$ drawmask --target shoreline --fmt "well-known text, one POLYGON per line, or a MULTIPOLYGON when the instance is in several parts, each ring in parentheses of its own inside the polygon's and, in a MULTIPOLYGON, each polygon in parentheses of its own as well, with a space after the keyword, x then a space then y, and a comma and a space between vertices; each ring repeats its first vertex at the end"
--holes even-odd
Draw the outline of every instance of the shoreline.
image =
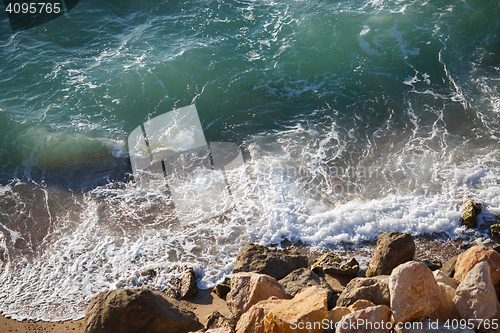
MULTIPOLYGON (((442 239, 442 237, 430 235, 431 236, 418 236, 414 237, 416 251, 415 252, 415 260, 432 259, 441 261, 443 264, 452 257, 466 251, 460 246, 467 243, 462 239, 442 239)), ((27 320, 19 321, 0 315, 0 331, 11 332, 52 332, 56 333, 65 332, 84 332, 83 319, 62 321, 56 322, 27 320)), ((166 296, 170 302, 177 306, 191 311, 195 313, 204 326, 207 322, 209 317, 215 310, 225 316, 230 313, 225 301, 213 293, 211 289, 199 290, 198 294, 194 299, 186 300, 177 300, 166 296)), ((299 251, 306 256, 310 265, 319 257, 325 253, 332 253, 344 257, 365 257, 370 258, 375 247, 375 242, 372 244, 365 244, 358 248, 318 251, 306 245, 288 244, 282 248, 294 249, 299 251)), ((365 270, 362 269, 359 276, 363 276, 365 270)), ((497 244, 495 243, 488 243, 491 245, 497 244)), ((361 266, 365 268, 363 264, 361 266)))

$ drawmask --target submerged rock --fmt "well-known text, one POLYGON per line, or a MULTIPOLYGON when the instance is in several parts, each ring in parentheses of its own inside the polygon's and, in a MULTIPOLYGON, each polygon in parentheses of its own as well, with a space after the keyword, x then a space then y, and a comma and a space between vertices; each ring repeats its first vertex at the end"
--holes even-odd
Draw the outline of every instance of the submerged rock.
POLYGON ((104 292, 99 294, 94 297, 87 309, 83 324, 85 333, 120 333, 124 332, 133 333, 144 333, 163 332, 167 333, 195 331, 201 326, 195 314, 190 311, 176 307, 163 297, 160 292, 155 292, 144 289, 126 290, 121 289, 104 292))
POLYGON ((353 278, 357 276, 359 269, 359 264, 355 258, 342 259, 330 253, 326 253, 322 255, 322 256, 315 260, 314 264, 312 265, 312 269, 315 273, 320 267, 324 273, 335 276, 345 276, 351 278, 353 278))
POLYGON ((366 275, 367 277, 371 277, 379 275, 390 275, 393 269, 399 265, 409 261, 413 260, 415 252, 415 244, 412 236, 409 234, 397 232, 390 232, 388 233, 382 233, 378 238, 375 250, 367 270, 366 275))
POLYGON ((468 227, 469 228, 477 228, 477 216, 482 210, 482 206, 480 203, 476 202, 469 198, 467 198, 467 199, 462 205, 459 210, 460 214, 461 214, 462 224, 468 227))
POLYGON ((284 249, 283 250, 251 243, 248 243, 240 250, 237 256, 235 265, 233 269, 233 273, 246 272, 254 272, 268 275, 273 277, 278 280, 283 278, 290 273, 299 268, 308 268, 308 262, 307 257, 303 255, 299 252, 294 250, 284 249))

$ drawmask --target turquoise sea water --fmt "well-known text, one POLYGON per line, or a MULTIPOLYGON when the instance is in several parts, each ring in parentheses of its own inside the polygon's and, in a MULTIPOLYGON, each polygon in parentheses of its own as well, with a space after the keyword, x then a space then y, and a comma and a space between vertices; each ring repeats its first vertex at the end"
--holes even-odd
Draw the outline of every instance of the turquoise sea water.
POLYGON ((418 234, 441 232, 451 237, 465 237, 456 208, 464 195, 472 195, 485 204, 484 221, 500 213, 500 1, 491 1, 239 1, 81 1, 72 11, 49 23, 17 33, 11 31, 6 14, 0 14, 0 250, 0 311, 18 318, 80 318, 90 298, 99 291, 117 287, 150 284, 160 288, 168 286, 169 266, 185 262, 198 267, 199 285, 208 286, 228 275, 237 250, 248 240, 269 244, 287 239, 321 247, 375 240, 379 232, 398 230, 418 234), (132 129, 163 113, 195 103, 207 141, 230 141, 242 146, 249 181, 248 198, 222 220, 212 220, 179 228, 165 192, 143 193, 134 186, 126 140, 132 129), (145 281, 136 276, 148 267, 166 267, 163 280, 145 281))

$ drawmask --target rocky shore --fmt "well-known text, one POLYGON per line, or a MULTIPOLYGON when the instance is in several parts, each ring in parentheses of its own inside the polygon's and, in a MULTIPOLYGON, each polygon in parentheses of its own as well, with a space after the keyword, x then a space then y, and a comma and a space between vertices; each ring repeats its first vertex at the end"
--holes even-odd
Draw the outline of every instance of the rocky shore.
MULTIPOLYGON (((126 332, 134 333, 159 332, 261 333, 282 332, 364 332, 411 333, 415 332, 483 333, 500 332, 500 246, 493 241, 479 240, 461 245, 445 243, 430 257, 425 257, 426 248, 436 244, 435 240, 427 243, 406 233, 388 232, 379 235, 368 265, 362 270, 356 258, 326 253, 315 255, 307 248, 290 247, 280 248, 247 243, 239 252, 230 278, 210 290, 198 290, 194 270, 184 266, 182 276, 166 291, 143 289, 121 289, 104 292, 95 296, 88 307, 84 319, 71 331, 91 333, 126 332), (435 257, 446 258, 443 262, 435 257)), ((478 204, 465 202, 461 209, 464 226, 477 227, 478 204)), ((496 239, 496 227, 491 225, 491 238, 496 239)), ((149 270, 143 274, 154 276, 154 270, 149 270)))
MULTIPOLYGON (((212 294, 227 305, 226 315, 215 310, 206 320, 200 320, 195 313, 173 303, 165 293, 143 289, 110 291, 97 295, 89 305, 83 324, 84 332, 228 332, 246 333, 255 332, 406 332, 500 332, 500 304, 496 293, 500 290, 500 254, 494 249, 479 245, 472 246, 443 264, 435 260, 415 260, 415 243, 412 235, 396 232, 380 234, 366 273, 360 272, 358 263, 355 258, 343 259, 329 253, 323 254, 310 265, 306 256, 295 249, 281 249, 248 243, 239 251, 231 279, 215 287, 212 294)), ((190 298, 203 291, 198 291, 191 271, 187 269, 179 284, 178 298, 190 298)))

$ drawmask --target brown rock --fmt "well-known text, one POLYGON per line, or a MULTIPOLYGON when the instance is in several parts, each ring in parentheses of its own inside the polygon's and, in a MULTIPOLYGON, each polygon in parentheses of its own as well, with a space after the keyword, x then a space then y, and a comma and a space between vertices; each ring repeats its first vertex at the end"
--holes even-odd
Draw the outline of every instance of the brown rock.
POLYGON ((289 299, 291 297, 273 277, 263 274, 243 272, 245 273, 238 273, 233 275, 230 281, 231 283, 231 290, 226 297, 227 303, 229 309, 237 319, 253 305, 272 296, 282 299, 289 299))
POLYGON ((370 307, 363 310, 357 311, 347 315, 339 322, 337 331, 340 333, 390 333, 392 326, 391 321, 391 309, 383 304, 378 306, 370 307))
POLYGON ((263 319, 272 308, 285 300, 274 297, 274 296, 270 298, 259 302, 254 305, 246 312, 241 316, 236 326, 236 333, 265 333, 264 328, 263 319))
POLYGON ((455 257, 450 258, 443 266, 441 269, 444 273, 450 277, 453 277, 455 273, 455 269, 456 263, 458 256, 453 256, 455 257))
POLYGON ((417 321, 422 319, 436 311, 442 300, 441 289, 435 280, 432 271, 423 263, 412 261, 401 265, 394 269, 390 277, 391 309, 392 309, 395 322, 402 322, 417 321))
POLYGON ((443 283, 449 286, 454 289, 455 289, 458 287, 458 283, 452 278, 445 274, 443 271, 439 270, 435 270, 433 273, 435 280, 439 283, 443 283))
POLYGON ((353 304, 360 299, 364 299, 370 301, 376 305, 384 305, 389 306, 390 304, 389 276, 384 275, 368 278, 355 278, 348 283, 345 289, 340 295, 337 301, 337 306, 343 306, 347 307, 353 304))
POLYGON ((443 265, 442 264, 439 260, 429 259, 425 259, 423 260, 415 260, 415 261, 424 263, 427 266, 432 270, 430 271, 434 271, 442 268, 443 265))
POLYGON ((415 252, 415 245, 412 235, 398 232, 392 232, 388 233, 382 233, 378 238, 376 247, 365 276, 370 277, 381 275, 390 275, 393 269, 399 265, 413 259, 415 252))
POLYGON ((357 276, 359 269, 359 264, 355 258, 350 258, 346 260, 336 256, 330 253, 326 253, 322 255, 322 256, 315 260, 314 264, 312 266, 312 270, 315 271, 319 268, 321 269, 327 274, 335 276, 345 276, 351 278, 353 278, 357 276))
POLYGON ((482 208, 480 203, 475 202, 469 198, 467 198, 467 199, 462 205, 459 210, 460 213, 462 218, 462 224, 468 227, 469 228, 477 228, 477 215, 481 212, 482 208))
POLYGON ((498 310, 500 306, 493 286, 490 269, 490 266, 487 260, 479 263, 470 271, 457 288, 454 300, 457 309, 461 317, 467 320, 470 319, 493 319, 499 314, 498 310))
POLYGON ((216 310, 208 317, 208 318, 206 326, 208 330, 209 329, 226 328, 228 327, 232 329, 235 327, 236 323, 234 318, 232 317, 227 318, 225 317, 216 310))
POLYGON ((324 277, 327 282, 335 293, 342 293, 347 285, 352 279, 345 277, 341 277, 333 276, 325 273, 324 277))
POLYGON ((93 298, 87 309, 83 324, 85 333, 120 333, 124 332, 133 333, 140 333, 192 331, 199 329, 201 325, 194 313, 176 307, 163 297, 161 292, 155 292, 144 289, 127 290, 119 289, 100 293, 93 298))
POLYGON ((307 257, 303 255, 298 251, 285 249, 281 250, 276 248, 263 246, 257 244, 249 243, 238 252, 235 265, 233 269, 233 273, 244 272, 255 272, 271 276, 278 280, 283 278, 295 269, 308 267, 308 262, 307 257))
POLYGON ((444 323, 449 320, 450 322, 454 319, 460 320, 461 318, 453 300, 455 296, 455 289, 444 283, 438 282, 439 287, 440 286, 442 294, 441 302, 439 306, 436 311, 429 316, 430 319, 438 320, 439 322, 444 323))
POLYGON ((489 264, 491 273, 492 283, 495 285, 500 279, 500 254, 497 252, 478 245, 472 247, 465 252, 460 254, 457 259, 457 263, 456 263, 454 279, 459 283, 463 280, 470 270, 472 270, 476 264, 485 261, 489 264))
POLYGON ((495 224, 490 226, 490 232, 491 238, 497 241, 500 241, 500 224, 495 224))
POLYGON ((317 275, 311 270, 307 268, 300 268, 289 273, 286 277, 278 281, 287 292, 293 297, 301 290, 311 286, 318 286, 323 288, 328 291, 328 300, 332 296, 333 290, 324 278, 317 275))
POLYGON ((264 331, 267 333, 290 333, 303 332, 318 333, 323 332, 322 321, 328 317, 327 302, 327 292, 325 289, 315 286, 303 290, 297 294, 292 300, 285 301, 273 307, 269 313, 264 318, 264 331))
POLYGON ((213 292, 220 298, 225 300, 227 295, 228 294, 230 290, 230 285, 228 284, 222 283, 217 285, 213 288, 213 292))

